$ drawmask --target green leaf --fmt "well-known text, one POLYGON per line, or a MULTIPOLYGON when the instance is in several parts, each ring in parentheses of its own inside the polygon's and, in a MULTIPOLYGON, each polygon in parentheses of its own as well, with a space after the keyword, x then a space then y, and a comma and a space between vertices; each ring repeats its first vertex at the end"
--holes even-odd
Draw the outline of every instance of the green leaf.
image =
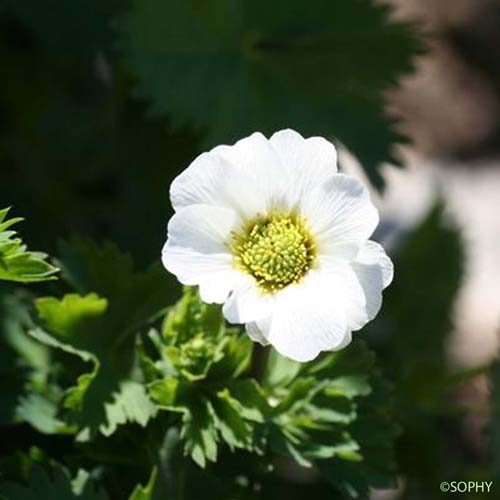
POLYGON ((269 351, 268 360, 263 376, 263 380, 262 380, 264 387, 273 388, 281 385, 286 386, 297 376, 301 369, 301 363, 292 360, 279 355, 276 350, 273 349, 269 351))
POLYGON ((4 498, 10 500, 39 500, 43 499, 66 500, 108 500, 107 494, 102 490, 97 488, 88 478, 84 484, 80 483, 77 488, 73 485, 70 477, 66 469, 60 466, 55 466, 49 475, 42 466, 36 464, 32 466, 28 484, 25 485, 11 482, 6 482, 0 485, 0 498, 4 498))
POLYGON ((412 57, 422 50, 412 25, 388 21, 387 9, 369 0, 317 0, 291 5, 284 0, 269 3, 262 0, 199 2, 195 0, 174 0, 167 3, 157 0, 135 0, 129 13, 117 21, 123 57, 139 80, 136 95, 149 101, 151 114, 168 116, 171 126, 179 129, 188 125, 205 132, 207 145, 228 143, 257 130, 269 134, 278 129, 292 127, 307 135, 334 135, 360 158, 372 180, 380 184, 381 180, 375 168, 377 164, 390 158, 390 148, 399 138, 391 128, 392 122, 384 116, 382 91, 394 83, 399 75, 411 69, 412 57), (193 95, 203 96, 202 104, 193 95))
POLYGON ((141 384, 125 379, 125 374, 119 370, 119 364, 126 360, 120 359, 121 349, 115 350, 102 335, 103 328, 106 324, 107 301, 92 293, 84 297, 73 294, 65 296, 61 301, 53 298, 42 298, 37 301, 37 308, 46 328, 50 334, 38 329, 31 332, 32 336, 45 344, 78 356, 93 365, 92 371, 79 376, 77 385, 69 390, 64 405, 75 412, 75 419, 80 428, 79 439, 86 440, 97 430, 106 435, 112 434, 118 426, 127 422, 135 422, 143 426, 156 414, 156 408, 151 401, 145 389, 141 384), (113 360, 105 357, 113 353, 118 358, 113 360))
POLYGON ((207 461, 215 462, 217 458, 217 429, 215 412, 211 403, 205 399, 194 399, 189 405, 189 411, 184 412, 183 421, 183 427, 181 433, 181 437, 185 442, 185 453, 189 455, 200 467, 204 468, 207 461))
POLYGON ((240 448, 251 450, 259 447, 254 432, 255 423, 264 421, 267 404, 257 384, 250 380, 238 380, 249 365, 252 346, 251 340, 238 329, 226 327, 220 306, 208 305, 202 302, 196 288, 185 288, 181 300, 169 310, 163 324, 162 337, 153 330, 148 334, 157 357, 148 358, 146 346, 141 347, 143 374, 149 382, 148 386, 149 394, 161 409, 175 412, 181 421, 181 437, 184 443, 184 451, 201 467, 216 460, 219 443, 223 443, 231 449, 240 448))
POLYGON ((110 326, 115 330, 121 330, 123 334, 159 316, 165 309, 169 301, 178 294, 178 286, 172 276, 157 262, 144 272, 135 272, 132 260, 128 254, 121 252, 113 243, 106 243, 99 245, 87 239, 81 238, 75 238, 67 242, 61 242, 60 247, 60 254, 62 277, 80 294, 94 292, 107 299, 109 304, 110 326))
POLYGON ((27 335, 27 331, 35 326, 32 320, 33 298, 30 292, 25 289, 12 289, 8 286, 3 286, 0 291, 0 424, 7 425, 22 422, 28 422, 42 432, 49 427, 61 425, 56 419, 50 423, 50 417, 57 403, 62 398, 62 391, 54 384, 53 377, 59 366, 52 358, 50 349, 46 346, 42 345, 27 335), (35 408, 40 410, 42 416, 38 417, 35 408), (41 428, 37 423, 42 423, 41 428))
POLYGON ((445 477, 456 476, 459 465, 453 461, 445 450, 449 445, 448 436, 443 435, 440 414, 449 408, 448 403, 449 377, 446 348, 450 334, 453 328, 451 319, 452 309, 462 278, 463 252, 460 233, 444 221, 442 206, 438 205, 429 214, 422 224, 404 239, 395 260, 396 274, 393 282, 384 295, 384 305, 377 320, 364 330, 371 337, 380 357, 385 360, 384 369, 395 385, 395 412, 405 431, 398 443, 398 456, 401 467, 405 473, 408 495, 423 495, 427 498, 438 498, 435 486, 445 477))
POLYGON ((492 365, 491 376, 492 391, 491 396, 491 415, 489 429, 489 452, 491 456, 491 476, 495 481, 500 480, 500 360, 496 359, 492 365))
POLYGON ((128 500, 153 500, 153 492, 155 487, 157 475, 159 470, 155 467, 152 472, 148 482, 145 486, 137 485, 128 500))
POLYGON ((162 407, 168 408, 174 406, 176 399, 179 383, 178 379, 171 377, 167 377, 159 380, 156 380, 150 384, 148 388, 151 396, 158 404, 162 407))
POLYGON ((10 208, 0 210, 0 280, 4 280, 25 283, 46 281, 56 279, 55 275, 59 270, 55 267, 47 262, 47 255, 39 252, 28 251, 26 246, 20 238, 16 237, 16 232, 9 228, 24 219, 18 218, 5 220, 10 208))
MULTIPOLYGON (((40 317, 46 328, 62 340, 67 338, 72 340, 76 345, 73 346, 80 350, 85 349, 95 341, 95 329, 98 325, 100 320, 108 308, 108 301, 94 293, 91 293, 83 297, 76 294, 68 294, 61 300, 51 297, 40 298, 36 302, 36 306, 40 317)), ((81 357, 85 360, 90 360, 89 356, 81 353, 81 357)))
POLYGON ((44 395, 36 393, 32 393, 20 398, 16 411, 16 416, 20 421, 28 423, 39 432, 46 434, 62 434, 71 433, 72 429, 62 420, 58 416, 58 404, 60 397, 55 402, 44 395))
POLYGON ((395 471, 394 442, 398 430, 390 416, 391 401, 390 392, 378 373, 374 356, 364 342, 356 340, 346 348, 338 352, 323 355, 313 362, 296 366, 293 362, 281 361, 274 352, 265 373, 265 390, 272 409, 272 425, 269 436, 270 447, 277 453, 288 456, 303 467, 316 466, 333 486, 347 496, 364 498, 368 493, 370 486, 393 484, 395 471))
POLYGON ((149 420, 156 416, 157 409, 149 397, 147 392, 144 386, 136 382, 130 381, 125 381, 120 384, 119 392, 114 393, 114 401, 110 403, 105 404, 108 425, 101 428, 101 432, 107 436, 111 435, 117 429, 118 425, 124 424, 128 422, 135 423, 145 427, 149 420))
POLYGON ((135 349, 138 333, 163 312, 172 285, 165 271, 155 266, 143 273, 134 272, 130 258, 109 244, 100 247, 86 240, 74 240, 72 245, 64 244, 62 248, 63 258, 61 265, 64 278, 85 295, 68 294, 61 300, 52 297, 39 299, 36 305, 45 330, 36 329, 31 332, 35 338, 45 344, 78 356, 83 360, 92 364, 92 371, 78 375, 76 385, 69 389, 63 405, 70 411, 68 417, 70 423, 78 426, 78 440, 88 440, 98 432, 108 435, 116 430, 117 426, 129 422, 136 422, 143 426, 155 415, 156 409, 139 380, 132 378, 136 359, 135 349), (88 293, 92 289, 101 295, 88 293))
POLYGON ((245 418, 251 421, 262 423, 264 422, 268 412, 268 407, 263 390, 261 389, 256 381, 251 379, 228 381, 227 386, 230 393, 238 402, 240 414, 245 418))
POLYGON ((244 409, 237 399, 233 398, 228 390, 225 389, 218 392, 217 396, 214 400, 213 405, 216 416, 215 426, 218 430, 222 438, 232 451, 237 448, 251 448, 252 436, 253 427, 246 422, 242 414, 244 409))
POLYGON ((159 347, 162 355, 167 363, 173 365, 180 374, 191 381, 209 379, 226 380, 237 376, 246 370, 250 362, 252 343, 248 336, 242 335, 239 330, 226 327, 220 306, 203 303, 199 297, 197 289, 193 287, 186 287, 180 301, 170 309, 165 319, 162 332, 164 337, 165 347, 159 347))

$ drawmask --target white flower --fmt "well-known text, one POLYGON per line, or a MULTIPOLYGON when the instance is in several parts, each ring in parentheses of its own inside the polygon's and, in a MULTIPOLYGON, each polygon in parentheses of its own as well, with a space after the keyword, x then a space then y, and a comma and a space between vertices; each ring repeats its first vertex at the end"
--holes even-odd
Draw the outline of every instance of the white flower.
POLYGON ((272 344, 282 355, 298 361, 312 360, 320 351, 341 349, 351 341, 351 332, 360 329, 377 314, 381 306, 383 289, 389 285, 393 276, 392 263, 380 245, 368 239, 378 224, 378 214, 362 184, 355 179, 337 172, 335 147, 320 136, 306 139, 293 130, 284 130, 274 134, 269 140, 260 133, 255 133, 231 146, 219 146, 195 159, 190 166, 172 182, 170 193, 175 213, 168 225, 168 238, 162 253, 163 265, 185 285, 198 285, 202 300, 208 303, 223 303, 223 314, 230 323, 244 323, 251 338, 264 344, 272 344))

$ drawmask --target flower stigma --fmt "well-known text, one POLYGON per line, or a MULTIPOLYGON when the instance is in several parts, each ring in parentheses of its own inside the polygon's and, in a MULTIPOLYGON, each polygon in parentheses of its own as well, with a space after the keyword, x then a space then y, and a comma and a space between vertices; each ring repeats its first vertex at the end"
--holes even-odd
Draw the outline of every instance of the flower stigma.
POLYGON ((265 292, 272 293, 280 290, 293 283, 299 283, 311 268, 314 263, 316 255, 314 240, 303 219, 295 214, 288 214, 277 212, 273 212, 265 216, 260 216, 246 223, 240 231, 233 234, 233 241, 230 247, 234 257, 234 263, 236 268, 254 277, 260 289, 265 292))

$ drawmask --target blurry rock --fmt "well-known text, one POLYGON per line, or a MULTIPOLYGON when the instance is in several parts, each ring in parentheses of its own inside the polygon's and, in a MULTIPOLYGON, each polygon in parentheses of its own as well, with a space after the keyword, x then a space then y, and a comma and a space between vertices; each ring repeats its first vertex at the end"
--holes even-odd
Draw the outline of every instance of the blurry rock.
POLYGON ((500 102, 490 84, 477 73, 471 70, 457 55, 452 46, 440 41, 434 41, 431 45, 431 52, 418 60, 415 73, 403 79, 399 88, 389 93, 389 110, 401 120, 401 129, 412 141, 415 147, 420 153, 432 157, 464 156, 477 149, 481 144, 486 143, 499 124, 500 102))
POLYGON ((415 73, 403 79, 399 89, 389 92, 390 112, 401 119, 401 129, 409 136, 420 153, 434 157, 444 158, 449 157, 458 158, 483 157, 500 130, 500 63, 497 55, 500 42, 500 0, 380 0, 394 7, 394 16, 399 19, 416 20, 429 40, 429 53, 418 59, 415 73), (496 56, 487 58, 483 55, 488 53, 496 56))
POLYGON ((465 167, 457 165, 438 168, 443 194, 447 202, 448 213, 462 231, 466 259, 464 265, 464 281, 458 296, 454 313, 456 328, 454 336, 450 339, 449 354, 453 363, 461 367, 473 367, 490 361, 497 353, 500 345, 498 335, 500 327, 500 159, 492 164, 480 163, 465 167))
POLYGON ((400 19, 415 19, 422 23, 426 29, 437 31, 444 31, 452 26, 461 25, 476 14, 492 7, 498 4, 498 0, 378 0, 382 3, 388 4, 394 7, 393 17, 400 19))

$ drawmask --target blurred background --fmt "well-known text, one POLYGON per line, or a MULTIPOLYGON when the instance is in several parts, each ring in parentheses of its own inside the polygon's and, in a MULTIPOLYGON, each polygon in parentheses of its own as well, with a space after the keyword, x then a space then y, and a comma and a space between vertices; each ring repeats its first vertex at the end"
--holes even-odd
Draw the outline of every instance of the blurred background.
MULTIPOLYGON (((366 180, 383 219, 376 238, 385 244, 396 263, 396 276, 380 318, 363 332, 381 356, 381 367, 395 383, 398 416, 405 430, 398 443, 401 482, 398 491, 374 491, 374 498, 440 499, 439 482, 451 480, 500 480, 500 451, 494 446, 496 431, 490 423, 500 410, 499 396, 492 393, 488 367, 497 357, 500 322, 500 0, 386 0, 373 3, 363 1, 302 2, 244 3, 224 1, 216 6, 194 1, 46 0, 0 0, 0 206, 13 206, 13 214, 27 218, 21 230, 30 246, 58 256, 57 241, 75 234, 114 241, 133 256, 138 268, 158 260, 171 210, 168 198, 169 182, 203 150, 261 129, 265 134, 289 125, 306 135, 324 135, 339 144, 341 169, 366 180), (448 382, 460 371, 464 381, 450 389, 448 382)), ((0 449, 11 450, 20 444, 2 431, 0 449)))

